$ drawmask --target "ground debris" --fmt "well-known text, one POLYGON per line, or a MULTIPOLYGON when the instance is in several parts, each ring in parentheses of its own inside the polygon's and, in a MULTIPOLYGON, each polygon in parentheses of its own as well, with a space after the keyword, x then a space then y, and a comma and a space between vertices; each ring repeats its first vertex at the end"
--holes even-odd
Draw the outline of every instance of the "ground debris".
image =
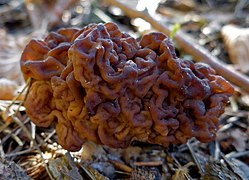
MULTIPOLYGON (((1 157, 0 164, 0 179, 20 179, 24 180, 35 179, 98 179, 102 180, 117 179, 200 179, 208 180, 229 179, 249 179, 249 94, 235 86, 236 91, 225 111, 219 120, 219 130, 215 141, 207 144, 198 142, 195 138, 189 141, 190 148, 186 145, 173 145, 167 148, 144 143, 135 143, 125 149, 114 149, 103 146, 96 145, 90 142, 85 143, 80 151, 76 153, 69 153, 61 148, 57 143, 57 136, 53 128, 40 128, 31 123, 25 112, 22 103, 23 97, 12 102, 10 98, 0 101, 0 153, 1 157)), ((14 0, 2 0, 0 4, 0 39, 0 78, 6 78, 14 83, 13 87, 6 83, 6 86, 0 84, 0 95, 4 91, 9 92, 23 83, 20 73, 19 62, 21 51, 29 38, 38 35, 34 32, 38 29, 41 37, 49 31, 63 27, 76 26, 80 27, 91 22, 105 22, 109 21, 116 22, 126 32, 133 32, 134 37, 139 38, 143 33, 153 30, 151 24, 138 18, 131 18, 126 16, 117 7, 104 5, 103 1, 78 0, 76 5, 71 5, 57 17, 55 24, 50 26, 43 26, 42 22, 47 22, 44 18, 47 10, 41 11, 41 6, 35 6, 43 16, 33 18, 42 19, 38 22, 32 21, 28 18, 29 14, 25 8, 24 1, 14 0), (40 30, 34 23, 38 23, 40 30)), ((228 1, 222 0, 218 1, 212 0, 205 1, 195 0, 181 1, 169 0, 153 3, 158 4, 160 8, 156 10, 154 6, 146 5, 142 11, 152 13, 155 17, 159 14, 163 17, 161 23, 166 23, 170 25, 181 24, 180 30, 185 32, 196 40, 214 55, 234 68, 242 71, 241 67, 235 65, 228 55, 228 51, 225 47, 220 30, 224 25, 233 24, 245 28, 249 26, 248 15, 249 4, 244 0, 236 1, 232 0, 228 1)), ((193 60, 191 56, 177 49, 178 56, 193 60)), ((142 4, 150 0, 132 0, 130 5, 137 8, 138 1, 142 4)), ((41 0, 31 0, 33 4, 41 0)), ((243 68, 247 68, 246 63, 243 68)))
MULTIPOLYGON (((219 161, 211 160, 210 160, 206 163, 205 168, 205 173, 203 177, 204 180, 229 179, 239 179, 243 180, 244 178, 243 179, 244 174, 241 176, 237 173, 233 171, 235 169, 231 169, 227 167, 227 165, 219 161)), ((241 172, 240 174, 242 174, 241 172)))
POLYGON ((132 171, 131 176, 131 180, 139 180, 137 179, 144 180, 159 180, 161 179, 161 175, 158 170, 157 168, 153 167, 147 168, 149 167, 139 167, 137 168, 136 168, 132 171))
POLYGON ((48 164, 49 170, 50 170, 52 175, 54 179, 58 180, 61 179, 65 180, 70 179, 77 180, 81 180, 83 179, 79 172, 77 167, 73 160, 73 159, 69 153, 66 153, 65 155, 59 158, 55 159, 53 159, 49 160, 48 164))
POLYGON ((31 179, 26 173, 19 165, 12 161, 2 160, 4 159, 0 158, 0 179, 5 179, 12 180, 16 179, 21 180, 31 180, 31 179))

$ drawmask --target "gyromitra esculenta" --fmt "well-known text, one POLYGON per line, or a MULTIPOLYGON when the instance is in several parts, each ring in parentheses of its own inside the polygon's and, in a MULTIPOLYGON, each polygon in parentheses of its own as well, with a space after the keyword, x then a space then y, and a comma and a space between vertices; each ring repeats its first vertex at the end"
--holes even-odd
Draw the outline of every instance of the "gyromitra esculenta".
POLYGON ((216 75, 214 70, 207 65, 184 60, 177 57, 172 43, 168 37, 161 33, 155 32, 144 35, 139 42, 128 34, 120 32, 116 24, 112 23, 104 24, 90 24, 82 29, 66 28, 51 33, 43 40, 31 40, 24 50, 21 59, 21 68, 25 79, 32 78, 31 86, 25 102, 26 111, 31 120, 38 126, 47 127, 55 123, 58 136, 58 142, 66 149, 72 151, 78 151, 86 140, 116 148, 125 148, 134 140, 167 146, 171 144, 185 143, 190 137, 195 137, 202 142, 208 142, 213 140, 218 127, 218 118, 223 112, 229 96, 233 94, 233 87, 224 79, 220 76, 216 75))

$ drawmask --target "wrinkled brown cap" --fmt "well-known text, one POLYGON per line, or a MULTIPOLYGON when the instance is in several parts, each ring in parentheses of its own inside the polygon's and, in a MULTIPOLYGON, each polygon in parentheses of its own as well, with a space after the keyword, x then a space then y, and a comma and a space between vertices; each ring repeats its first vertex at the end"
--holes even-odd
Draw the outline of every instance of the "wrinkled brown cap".
POLYGON ((206 64, 196 63, 178 58, 175 53, 174 46, 168 37, 161 33, 155 32, 144 35, 139 42, 128 34, 120 32, 116 24, 112 23, 104 24, 91 24, 82 29, 62 29, 57 32, 50 33, 44 40, 31 40, 24 50, 21 59, 21 68, 25 79, 33 78, 31 87, 25 103, 26 111, 32 121, 38 126, 47 127, 55 122, 58 136, 58 142, 66 149, 72 151, 78 151, 86 140, 116 148, 128 147, 133 140, 137 140, 165 146, 172 144, 185 143, 190 137, 195 137, 202 142, 208 142, 213 140, 218 127, 218 118, 223 112, 229 97, 233 92, 233 87, 224 79, 220 76, 216 75, 214 70, 206 64))

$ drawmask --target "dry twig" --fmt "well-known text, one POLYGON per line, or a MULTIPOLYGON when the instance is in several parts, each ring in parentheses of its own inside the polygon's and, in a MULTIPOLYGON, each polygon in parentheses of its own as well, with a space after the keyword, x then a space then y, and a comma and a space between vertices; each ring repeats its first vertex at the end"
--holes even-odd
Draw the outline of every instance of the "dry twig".
POLYGON ((120 170, 121 170, 127 173, 131 173, 132 172, 132 168, 126 165, 125 164, 115 160, 108 160, 108 163, 109 161, 112 165, 113 163, 113 166, 120 170))
POLYGON ((134 162, 134 165, 137 166, 159 166, 163 164, 163 162, 161 161, 151 161, 147 162, 134 162))
POLYGON ((190 143, 189 142, 188 140, 187 145, 194 160, 199 170, 201 175, 203 176, 205 171, 204 170, 199 161, 199 160, 195 154, 195 153, 190 143))

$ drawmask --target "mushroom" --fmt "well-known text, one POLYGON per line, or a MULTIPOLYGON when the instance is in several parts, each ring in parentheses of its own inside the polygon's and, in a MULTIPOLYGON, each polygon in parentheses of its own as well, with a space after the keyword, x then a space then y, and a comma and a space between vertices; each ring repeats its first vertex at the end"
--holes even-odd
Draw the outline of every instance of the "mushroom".
POLYGON ((209 142, 214 140, 218 125, 218 118, 223 112, 228 99, 233 93, 233 88, 230 83, 220 76, 216 75, 214 70, 206 64, 192 62, 177 57, 173 44, 167 36, 159 32, 154 32, 144 35, 139 42, 128 34, 121 32, 116 24, 110 22, 105 24, 91 24, 81 29, 63 29, 51 33, 43 40, 31 40, 22 53, 20 64, 25 79, 32 78, 31 87, 24 104, 27 113, 31 120, 38 126, 47 127, 54 123, 56 127, 59 143, 64 148, 71 151, 78 151, 84 142, 88 140, 115 148, 124 148, 130 145, 134 140, 167 146, 173 144, 185 143, 189 138, 195 137, 202 142, 209 142))

